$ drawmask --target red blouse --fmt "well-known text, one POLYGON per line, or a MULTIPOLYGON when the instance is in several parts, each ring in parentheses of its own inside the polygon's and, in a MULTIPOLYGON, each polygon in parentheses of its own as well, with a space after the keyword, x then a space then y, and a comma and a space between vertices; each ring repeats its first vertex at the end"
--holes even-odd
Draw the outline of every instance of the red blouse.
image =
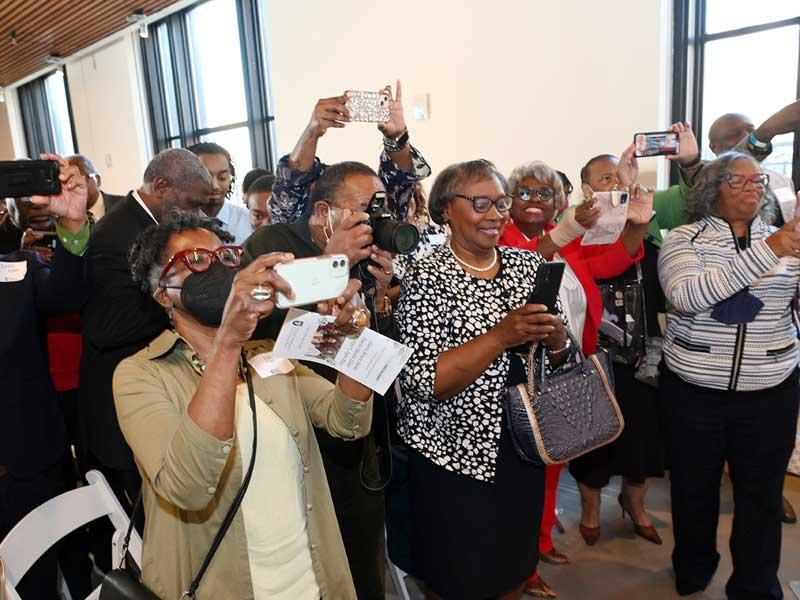
MULTIPOLYGON (((581 342, 584 353, 589 355, 595 352, 602 315, 602 301, 599 289, 594 281, 607 279, 619 276, 644 256, 644 248, 641 244, 636 256, 631 257, 625 249, 621 238, 612 244, 606 245, 582 246, 580 237, 560 249, 558 253, 568 264, 582 285, 587 299, 587 306, 584 329, 581 342)), ((500 238, 500 245, 536 251, 540 237, 529 241, 513 222, 508 222, 500 238)), ((548 225, 545 231, 552 229, 555 225, 548 225)))

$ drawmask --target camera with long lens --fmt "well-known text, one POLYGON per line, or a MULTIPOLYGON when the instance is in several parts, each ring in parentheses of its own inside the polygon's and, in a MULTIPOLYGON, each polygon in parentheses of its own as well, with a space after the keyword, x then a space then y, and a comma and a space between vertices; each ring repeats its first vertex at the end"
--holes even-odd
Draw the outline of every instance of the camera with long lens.
MULTIPOLYGON (((386 192, 379 191, 374 193, 366 210, 369 217, 366 222, 372 229, 373 243, 381 249, 396 254, 410 254, 417 248, 420 238, 420 234, 417 227, 397 218, 386 206, 386 192)), ((364 283, 371 282, 374 278, 366 267, 370 265, 380 268, 374 261, 366 260, 358 264, 358 276, 364 283)))

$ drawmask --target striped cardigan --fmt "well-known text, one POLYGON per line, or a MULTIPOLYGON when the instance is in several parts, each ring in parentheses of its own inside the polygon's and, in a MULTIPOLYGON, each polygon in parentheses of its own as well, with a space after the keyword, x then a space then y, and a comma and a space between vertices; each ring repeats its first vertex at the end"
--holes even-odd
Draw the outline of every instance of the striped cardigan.
POLYGON ((670 233, 662 247, 659 259, 659 277, 670 306, 664 340, 663 356, 667 367, 687 382, 712 389, 748 391, 773 387, 787 378, 798 364, 797 331, 794 321, 793 305, 800 278, 800 260, 792 258, 779 259, 764 241, 777 229, 766 224, 758 217, 749 225, 747 249, 740 250, 734 233, 728 222, 716 217, 706 217, 700 221, 679 227, 670 233), (746 288, 765 304, 753 322, 739 325, 727 325, 710 317, 715 305, 746 288))

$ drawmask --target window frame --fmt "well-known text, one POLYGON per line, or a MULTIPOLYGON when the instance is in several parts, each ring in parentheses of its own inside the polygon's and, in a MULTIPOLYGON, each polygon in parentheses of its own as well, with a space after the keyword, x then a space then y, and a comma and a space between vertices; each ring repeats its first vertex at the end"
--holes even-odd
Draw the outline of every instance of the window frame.
MULTIPOLYGON (((706 0, 673 0, 673 83, 671 113, 673 122, 691 120, 700 148, 705 142, 702 138, 703 126, 702 118, 704 78, 704 56, 706 43, 787 27, 796 26, 798 33, 798 53, 800 54, 800 16, 771 22, 712 33, 706 33, 706 0)), ((791 177, 796 189, 800 189, 800 131, 794 134, 791 177)), ((798 66, 796 98, 800 99, 800 56, 798 56, 798 66)), ((677 169, 670 169, 670 182, 675 185, 678 181, 677 169)))
POLYGON ((199 128, 196 107, 187 18, 188 13, 209 0, 203 0, 150 25, 150 37, 141 40, 144 77, 149 105, 153 148, 156 154, 178 142, 182 148, 199 142, 207 135, 244 127, 248 128, 253 164, 272 170, 276 163, 272 150, 272 123, 275 117, 270 113, 266 69, 267 55, 263 48, 262 39, 259 0, 235 0, 237 15, 247 114, 246 120, 210 128, 199 128), (171 135, 168 118, 167 93, 164 84, 161 53, 159 49, 160 27, 166 23, 178 119, 178 135, 171 135))
POLYGON ((60 70, 62 78, 67 106, 68 122, 74 154, 79 152, 67 72, 63 65, 59 67, 21 86, 17 90, 26 151, 29 158, 37 159, 41 153, 58 153, 59 149, 55 148, 55 140, 49 99, 47 95, 45 80, 60 70))

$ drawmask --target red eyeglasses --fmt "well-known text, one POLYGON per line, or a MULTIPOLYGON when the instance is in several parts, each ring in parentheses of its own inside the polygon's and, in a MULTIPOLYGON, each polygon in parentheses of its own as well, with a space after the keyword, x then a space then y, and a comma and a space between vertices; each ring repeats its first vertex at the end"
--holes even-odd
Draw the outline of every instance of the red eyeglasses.
POLYGON ((172 256, 163 269, 159 278, 159 286, 163 287, 163 281, 169 272, 176 263, 181 262, 191 271, 195 273, 203 272, 209 269, 214 260, 218 260, 222 264, 228 268, 235 269, 240 266, 243 249, 241 246, 221 246, 215 250, 211 250, 203 248, 186 249, 178 252, 172 256))

